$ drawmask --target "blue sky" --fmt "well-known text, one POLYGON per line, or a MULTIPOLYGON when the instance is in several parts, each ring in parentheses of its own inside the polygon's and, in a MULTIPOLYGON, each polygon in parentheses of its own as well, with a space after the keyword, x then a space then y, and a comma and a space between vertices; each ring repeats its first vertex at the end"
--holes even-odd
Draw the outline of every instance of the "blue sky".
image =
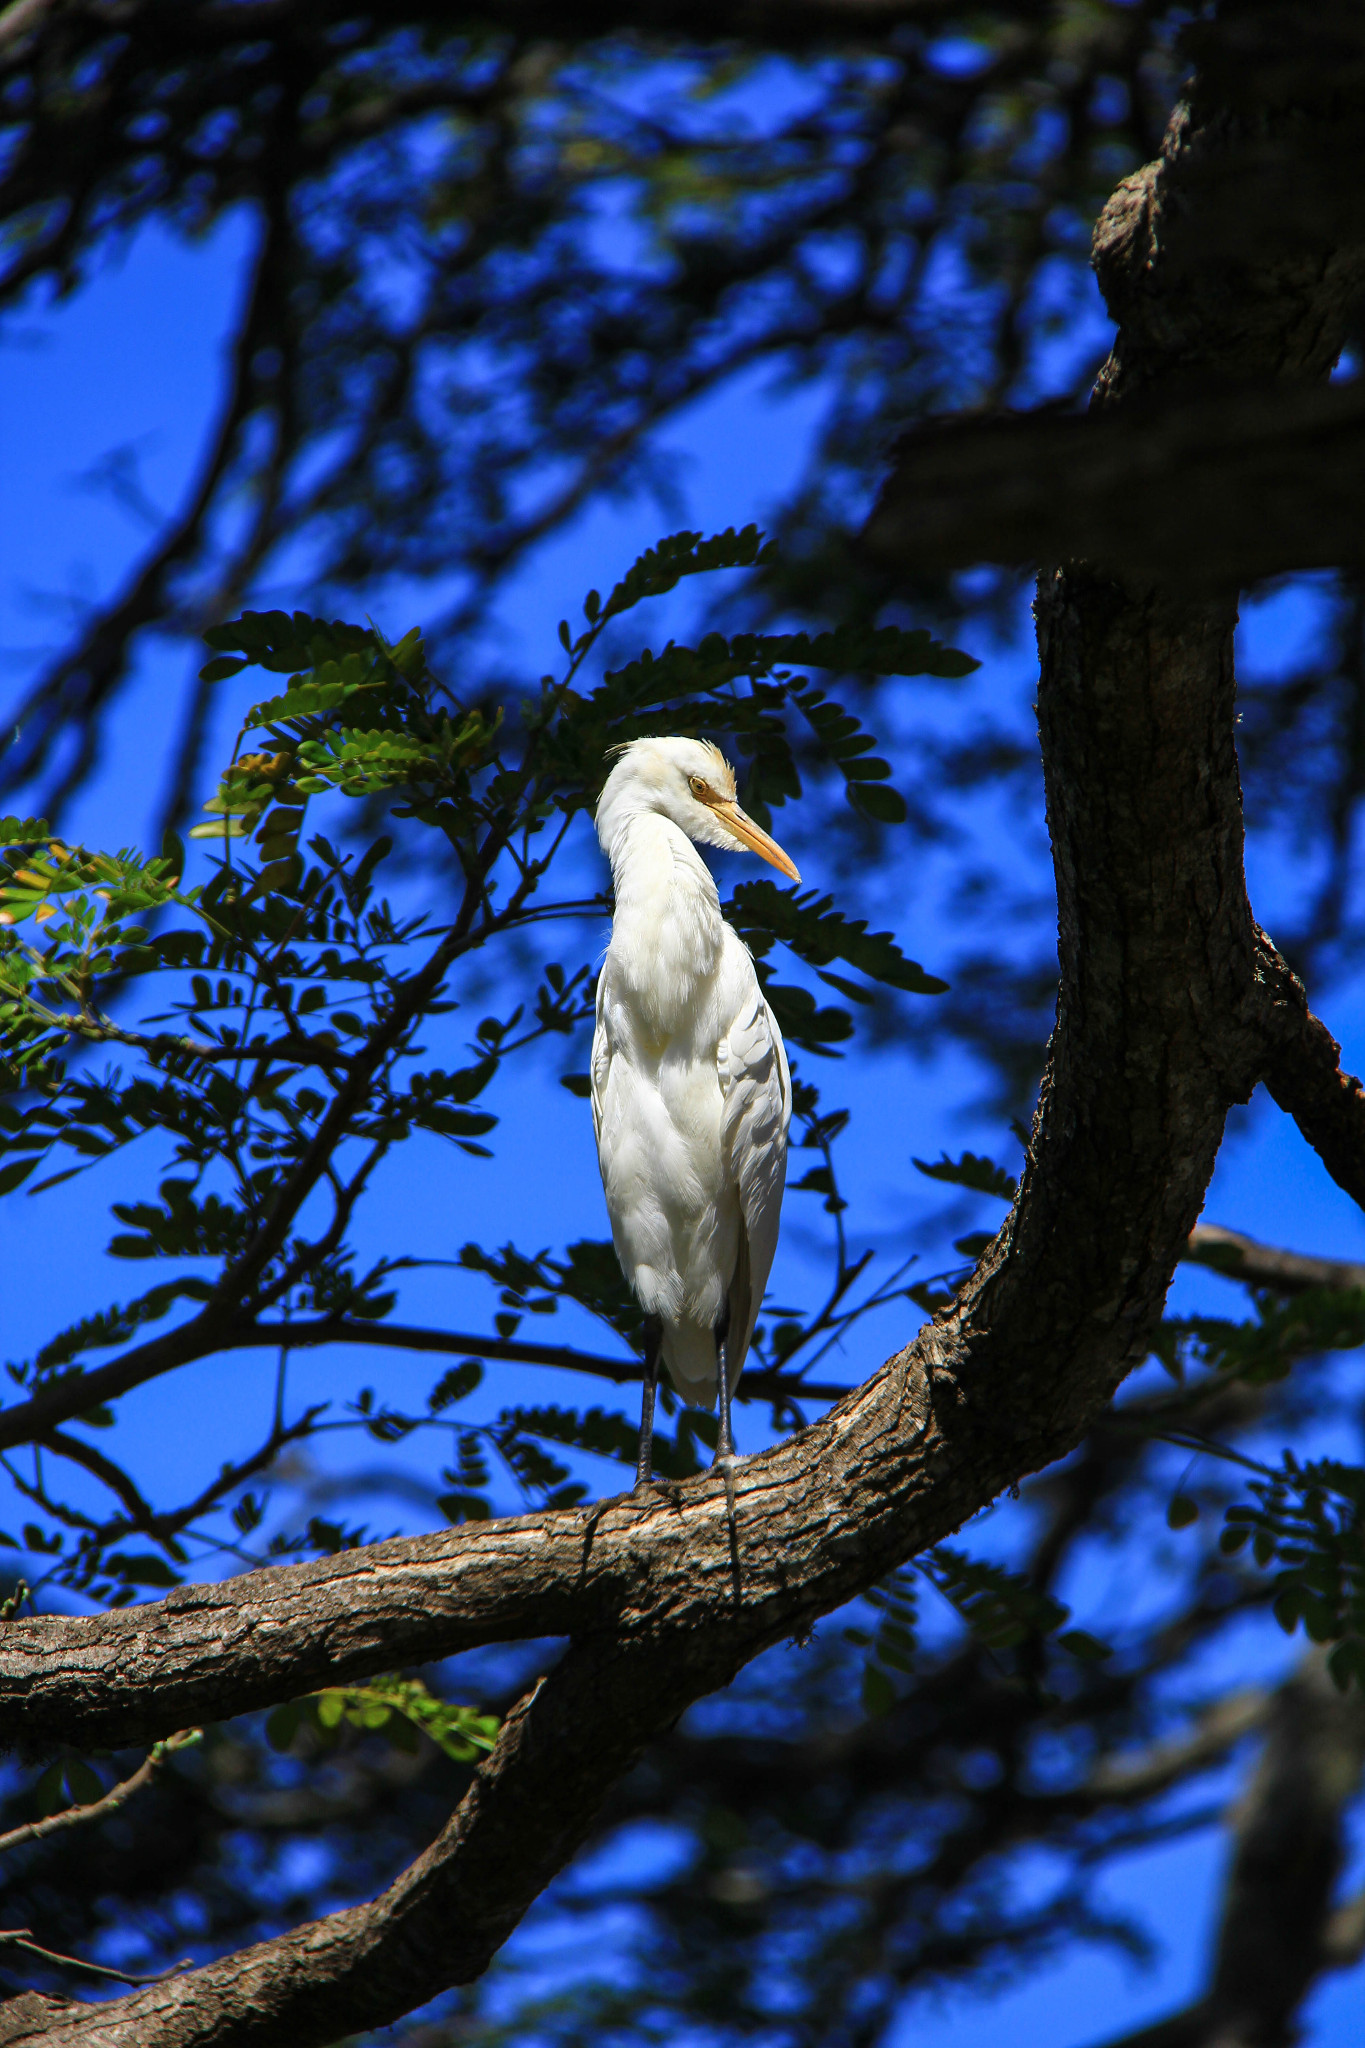
MULTIPOLYGON (((111 593, 145 541, 146 527, 92 475, 118 449, 159 512, 174 508, 190 485, 221 371, 221 338, 236 298, 246 223, 233 219, 189 249, 153 228, 88 290, 53 309, 36 306, 10 322, 0 394, 0 440, 9 487, 0 502, 0 638, 8 699, 44 648, 57 645, 76 605, 111 593)), ((1221 1847, 1210 1837, 1128 1858, 1104 1880, 1110 1898, 1139 1908, 1162 1942, 1161 1964, 1143 1977, 1099 1954, 1071 1959, 989 1999, 958 1995, 915 2008, 902 2037, 926 2048, 968 2048, 1004 2037, 1020 2048, 1084 2048, 1181 2002, 1200 1979, 1221 1847)), ((388 1245, 446 1258, 470 1234, 532 1246, 605 1233, 587 1107, 559 1087, 553 1061, 523 1070, 507 1099, 496 1159, 477 1168, 442 1151, 397 1153, 381 1184, 379 1237, 388 1245)), ((969 1112, 978 1077, 957 1057, 933 1065, 893 1051, 820 1073, 830 1097, 855 1111, 842 1169, 857 1189, 853 1231, 905 1244, 939 1199, 908 1162, 971 1144, 1014 1160, 1013 1140, 969 1112)), ((693 409, 667 432, 687 523, 712 529, 758 518, 800 471, 819 395, 780 395, 758 374, 693 409)), ((36 1202, 9 1197, 0 1247, 4 1355, 22 1356, 73 1314, 129 1292, 127 1273, 100 1259, 110 1190, 98 1172, 36 1202)), ((1205 1215, 1278 1243, 1365 1258, 1365 1221, 1264 1097, 1234 1120, 1205 1215)), ((273 1361, 242 1357, 180 1374, 170 1402, 162 1388, 131 1397, 120 1431, 147 1485, 165 1488, 197 1458, 211 1466, 244 1445, 268 1401, 273 1361)), ((550 655, 556 621, 678 519, 641 503, 596 508, 527 562, 499 607, 501 646, 537 674, 550 655)), ((179 701, 191 668, 182 649, 147 642, 96 780, 71 824, 93 842, 127 843, 143 834, 150 784, 147 736, 179 701)), ((884 887, 902 944, 932 968, 953 942, 936 861, 910 853, 884 887)), ((293 1398, 346 1397, 367 1377, 396 1403, 424 1398, 432 1369, 389 1352, 376 1363, 317 1356, 294 1367, 293 1398)), ((1026 718, 1034 659, 1025 617, 1017 639, 998 649, 967 643, 986 659, 969 701, 1014 720, 1026 718)), ((493 1304, 483 1283, 437 1270, 413 1281, 405 1314, 484 1328, 493 1304)), ((1268 665, 1312 630, 1312 600, 1291 594, 1252 609, 1240 658, 1268 665)), ((1357 2039, 1363 1970, 1326 1982, 1310 2007, 1310 2048, 1341 2048, 1357 2039)), ((790 1211, 773 1287, 783 1299, 810 1297, 818 1281, 820 1215, 790 1211)), ((1283 848, 1253 852, 1253 899, 1267 920, 1303 883, 1283 848)), ((859 1377, 906 1335, 906 1311, 884 1312, 850 1348, 844 1371, 859 1377)), ((1350 1065, 1365 1066, 1365 1003, 1352 987, 1334 993, 1328 1015, 1350 1065)), ((820 882, 820 847, 804 844, 799 813, 786 813, 779 830, 809 881, 820 882)), ((1175 1295, 1180 1305, 1231 1301, 1214 1277, 1182 1272, 1175 1295)), ((516 1398, 564 1395, 548 1375, 515 1374, 516 1398)), ((1001 857, 1012 821, 983 813, 972 821, 1001 857)), ((384 1499, 374 1517, 385 1530, 406 1520, 402 1503, 384 1499)), ((410 593, 411 612, 380 622, 401 632, 432 600, 410 593)), ((757 1417, 744 1413, 741 1448, 757 1448, 757 1417)), ((579 855, 587 874, 598 856, 586 835, 579 855)), ((585 934, 586 955, 606 936, 585 934)))

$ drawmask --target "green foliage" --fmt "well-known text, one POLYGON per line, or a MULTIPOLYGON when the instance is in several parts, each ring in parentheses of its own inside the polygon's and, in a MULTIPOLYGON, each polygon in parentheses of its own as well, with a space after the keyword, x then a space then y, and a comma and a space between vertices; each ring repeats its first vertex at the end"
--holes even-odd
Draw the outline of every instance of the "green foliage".
POLYGON ((878 1617, 875 1631, 846 1627, 845 1639, 868 1652, 863 1675, 863 1705, 874 1718, 889 1711, 897 1699, 895 1679, 912 1677, 919 1667, 919 1577, 928 1583, 947 1601, 982 1646, 993 1652, 1009 1651, 1029 1642, 1054 1641, 1069 1657, 1086 1665, 1105 1661, 1113 1652, 1086 1630, 1065 1627, 1070 1608, 1021 1574, 940 1544, 909 1564, 888 1575, 864 1596, 878 1617))
POLYGON ((466 1243, 458 1257, 466 1270, 481 1272, 498 1287, 501 1309, 494 1319, 499 1335, 511 1338, 526 1314, 547 1315, 555 1313, 561 1300, 573 1302, 586 1309, 619 1335, 638 1353, 643 1343, 643 1315, 624 1278, 610 1241, 582 1239, 567 1247, 562 1257, 554 1257, 547 1251, 528 1256, 509 1243, 493 1254, 473 1243, 466 1243))
POLYGON ((499 1719, 469 1706, 444 1701, 432 1694, 422 1682, 395 1674, 379 1678, 367 1685, 328 1688, 275 1709, 267 1720, 267 1739, 275 1750, 289 1750, 302 1727, 308 1728, 314 1741, 325 1748, 335 1746, 347 1726, 369 1733, 385 1731, 388 1740, 401 1749, 415 1749, 419 1733, 425 1736, 455 1762, 472 1764, 495 1747, 499 1719))
POLYGON ((108 1788, 90 1764, 82 1756, 68 1752, 47 1766, 36 1783, 33 1794, 37 1817, 44 1819, 68 1807, 91 1805, 103 1798, 108 1788))
POLYGON ((1220 1545, 1225 1555, 1234 1555, 1249 1543, 1258 1566, 1276 1567, 1274 1607, 1275 1616, 1288 1634, 1301 1624, 1313 1642, 1333 1645, 1327 1660, 1332 1677, 1343 1691, 1353 1680, 1365 1689, 1365 1470, 1330 1459, 1302 1462, 1286 1451, 1282 1469, 1250 1483, 1253 1502, 1229 1507, 1220 1545))
POLYGON ((1308 1288, 1284 1300, 1263 1292, 1256 1297, 1256 1320, 1241 1322, 1201 1315, 1165 1320, 1153 1349, 1172 1378, 1181 1379, 1193 1368, 1215 1371, 1254 1386, 1265 1386, 1286 1377, 1296 1362, 1308 1356, 1360 1347, 1365 1341, 1365 1291, 1308 1288))
MULTIPOLYGON (((1274 1611, 1286 1633, 1302 1624, 1312 1641, 1333 1645, 1327 1664, 1339 1686, 1365 1682, 1365 1470, 1330 1458, 1302 1462, 1286 1450, 1280 1470, 1269 1469, 1238 1453, 1236 1463, 1259 1473, 1249 1484, 1252 1501, 1230 1505, 1220 1540, 1222 1553, 1230 1558, 1249 1546, 1257 1566, 1276 1569, 1274 1611)), ((1316 1288, 1279 1299, 1267 1289, 1254 1294, 1256 1317, 1243 1322, 1211 1317, 1170 1318, 1163 1324, 1154 1348, 1158 1359, 1183 1389, 1157 1417, 1173 1441, 1218 1456, 1219 1443, 1181 1431, 1182 1403, 1198 1403, 1207 1381, 1189 1376, 1197 1370, 1258 1389, 1271 1388, 1305 1360, 1365 1345, 1365 1291, 1316 1288)), ((1167 1520, 1172 1530, 1192 1527, 1200 1515, 1197 1501, 1178 1490, 1168 1505, 1167 1520)))
POLYGON ((844 1629, 845 1640, 868 1651, 863 1670, 862 1705, 870 1717, 879 1718, 891 1709, 897 1696, 892 1673, 908 1676, 914 1672, 917 1644, 919 1588, 914 1565, 892 1572, 864 1596, 878 1618, 873 1633, 854 1627, 844 1629))
MULTIPOLYGON (((353 1429, 384 1445, 439 1427, 451 1434, 437 1505, 454 1522, 487 1517, 495 1469, 534 1505, 569 1505, 585 1493, 574 1459, 635 1460, 635 1428, 597 1406, 505 1404, 491 1422, 471 1423, 457 1411, 478 1386, 478 1357, 449 1367, 415 1415, 360 1394, 293 1413, 285 1397, 291 1348, 351 1340, 391 1318, 407 1256, 357 1259, 353 1221, 382 1161, 401 1144, 439 1142, 474 1163, 489 1156, 507 1064, 532 1045, 587 1034, 596 992, 587 962, 527 959, 547 919, 584 918, 596 936, 606 898, 560 904, 551 888, 566 835, 599 790, 608 747, 642 732, 708 730, 747 757, 750 808, 796 796, 815 774, 883 820, 901 814, 870 732, 790 665, 850 674, 961 676, 973 663, 920 632, 858 625, 820 634, 708 635, 695 650, 673 645, 590 680, 603 634, 641 603, 698 574, 772 566, 759 531, 665 538, 559 634, 566 659, 511 720, 483 702, 463 701, 433 672, 419 631, 391 643, 377 628, 281 611, 249 612, 210 631, 206 681, 241 685, 246 703, 237 745, 193 834, 209 873, 187 887, 184 847, 172 836, 156 857, 66 845, 39 819, 7 819, 0 833, 0 1193, 43 1190, 97 1165, 113 1173, 111 1256, 167 1273, 134 1299, 69 1323, 30 1360, 8 1365, 11 1382, 86 1427, 106 1428, 117 1412, 91 1354, 140 1345, 132 1385, 243 1344, 280 1350, 281 1390, 261 1444, 181 1508, 155 1511, 113 1461, 51 1434, 26 1490, 37 1515, 22 1537, 54 1583, 115 1604, 180 1581, 188 1562, 226 1542, 241 1561, 352 1547, 367 1531, 320 1515, 267 1531, 269 1471, 284 1450, 324 1427, 353 1429), (75 1513, 53 1488, 64 1455, 84 1463, 114 1495, 106 1514, 75 1513), (450 1023, 491 982, 525 988, 507 1012, 450 1023), (424 898, 409 876, 436 869, 443 882, 424 898), (92 1055, 113 1049, 126 1066, 96 1067, 92 1055)), ((882 994, 939 992, 945 985, 829 897, 750 881, 731 903, 792 1049, 826 1053, 853 1037, 853 1016, 774 972, 776 948, 861 1008, 882 994)), ((525 1330, 572 1303, 638 1358, 643 1322, 609 1244, 585 1238, 559 1252, 466 1246, 459 1260, 497 1288, 490 1347, 620 1378, 620 1371, 525 1330)), ((815 1357, 869 1307, 904 1292, 897 1281, 858 1297, 850 1292, 867 1262, 846 1259, 832 1146, 847 1119, 796 1077, 800 1142, 820 1157, 797 1182, 836 1219, 838 1274, 829 1300, 812 1315, 782 1310, 755 1335, 756 1364, 784 1371, 792 1391, 772 1396, 781 1427, 799 1421, 800 1356, 815 1357)), ((693 1472, 711 1425, 686 1411, 657 1441, 661 1471, 693 1472)))
POLYGON ((937 1162, 929 1163, 916 1158, 912 1161, 918 1171, 930 1178, 1013 1202, 1017 1192, 1017 1181, 989 1158, 966 1151, 955 1162, 945 1155, 937 1162))
MULTIPOLYGON (((70 1807, 92 1807, 107 1796, 110 1789, 88 1759, 73 1751, 66 1750, 47 1765, 34 1785, 32 1796, 38 1820, 45 1819, 70 1807)), ((202 1742, 202 1730, 194 1728, 181 1731, 152 1745, 148 1761, 158 1765, 178 1753, 202 1742)))
MULTIPOLYGON (((906 957, 889 933, 868 933, 866 920, 849 918, 834 909, 832 898, 794 888, 781 889, 766 879, 740 883, 731 894, 729 916, 757 958, 766 956, 775 940, 787 945, 797 956, 822 971, 839 958, 885 988, 922 995, 941 994, 949 985, 906 957)), ((820 978, 860 1003, 872 1000, 869 990, 823 971, 820 978)))
POLYGON ((948 986, 903 954, 890 934, 867 932, 866 920, 848 918, 833 908, 833 899, 793 888, 780 889, 766 879, 740 883, 732 892, 727 912, 753 954, 763 989, 787 1041, 795 1047, 831 1057, 834 1045, 854 1037, 852 1014, 837 1005, 820 1006, 808 990, 776 981, 768 957, 775 942, 783 944, 799 959, 816 968, 820 980, 865 1008, 875 1001, 877 989, 921 994, 941 994, 948 986), (867 976, 872 988, 827 970, 834 959, 844 960, 867 976))
POLYGON ((1011 1648, 1032 1635, 1047 1636, 1059 1629, 1069 1612, 1061 1602, 1033 1587, 1027 1580, 997 1565, 972 1558, 950 1546, 940 1545, 928 1554, 923 1568, 928 1578, 984 1644, 993 1649, 1011 1648))

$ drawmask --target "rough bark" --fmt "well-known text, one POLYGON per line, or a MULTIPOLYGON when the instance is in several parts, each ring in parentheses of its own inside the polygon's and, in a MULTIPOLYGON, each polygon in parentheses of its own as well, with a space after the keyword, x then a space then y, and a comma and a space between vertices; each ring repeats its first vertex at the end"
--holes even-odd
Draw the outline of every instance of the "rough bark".
POLYGON ((1322 1022, 1309 1011, 1302 985, 1295 976, 1285 975, 1272 1017, 1272 1047, 1264 1084, 1278 1106, 1293 1117, 1303 1137, 1319 1155, 1330 1176, 1358 1203, 1365 1205, 1365 1088, 1359 1078, 1341 1070, 1339 1045, 1322 1022))
MULTIPOLYGON (((104 1726, 181 1725, 195 1699, 227 1712, 319 1677, 436 1651, 417 1646, 430 1609, 452 1630, 570 1632, 566 1659, 508 1719, 496 1749, 440 1838, 381 1898, 100 2008, 27 2009, 12 2039, 129 2044, 311 2044, 391 2021, 440 1989, 475 1977, 584 1835, 612 1783, 688 1703, 721 1685, 747 1660, 952 1529, 1005 1486, 1067 1452, 1142 1357, 1202 1202, 1230 1103, 1244 1099, 1271 1059, 1287 978, 1253 924, 1243 884, 1240 796, 1233 741, 1232 602, 1185 599, 1083 566, 1046 578, 1039 596, 1040 724, 1059 903, 1059 1011, 1027 1164, 1014 1210, 959 1298, 819 1425, 741 1467, 733 1559, 721 1485, 701 1478, 651 1503, 528 1519, 268 1575, 266 1616, 251 1606, 261 1588, 182 1594, 140 1614, 10 1628, 3 1640, 11 1686, 48 1665, 47 1709, 31 1709, 29 1734, 70 1734, 118 1655, 139 1677, 104 1726), (311 1638, 305 1678, 279 1618, 294 1599, 311 1638), (239 1688, 215 1693, 210 1663, 230 1657, 239 1688), (158 1652, 192 1615, 179 1659, 158 1652)), ((1210 278, 1183 295, 1175 334, 1158 314, 1166 221, 1191 133, 1182 123, 1160 163, 1125 185, 1099 227, 1104 280, 1126 323, 1100 398, 1106 404, 1201 355, 1221 372, 1312 378, 1331 362, 1344 302, 1340 268, 1210 278)))

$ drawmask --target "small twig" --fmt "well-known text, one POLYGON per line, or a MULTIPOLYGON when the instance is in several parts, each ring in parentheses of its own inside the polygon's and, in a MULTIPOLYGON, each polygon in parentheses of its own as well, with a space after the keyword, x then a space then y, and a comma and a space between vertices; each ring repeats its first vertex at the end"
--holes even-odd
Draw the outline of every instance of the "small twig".
POLYGON ((16 1582, 11 1593, 0 1605, 0 1624, 7 1624, 14 1620, 25 1603, 33 1605, 32 1590, 25 1579, 20 1578, 16 1582))
POLYGON ((34 1941, 28 1929, 0 1930, 0 1945, 23 1950, 51 1963, 132 1985, 148 1985, 162 1982, 190 1965, 192 1958, 182 1958, 162 1971, 149 1974, 140 1974, 99 1964, 51 1950, 34 1941))
MULTIPOLYGON (((63 1829, 101 1819, 114 1812, 148 1784, 168 1756, 202 1740, 202 1729, 190 1727, 155 1744, 138 1770, 127 1779, 117 1784, 98 1801, 72 1807, 42 1820, 24 1825, 0 1836, 0 1852, 46 1837, 63 1829)), ((17 1937, 14 1932, 0 1930, 0 1941, 12 1941, 17 1937)), ((129 1978, 121 1971, 106 1971, 111 1975, 130 1981, 155 1981, 129 1978)), ((103 1966, 79 1963, 77 1967, 99 1969, 103 1966)), ((29 1930, 18 1930, 26 1936, 29 1930)))

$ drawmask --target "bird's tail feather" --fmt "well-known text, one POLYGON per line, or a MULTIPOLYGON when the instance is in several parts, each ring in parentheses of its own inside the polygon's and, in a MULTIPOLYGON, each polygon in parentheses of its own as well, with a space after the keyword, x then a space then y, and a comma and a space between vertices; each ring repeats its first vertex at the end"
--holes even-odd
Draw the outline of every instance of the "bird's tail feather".
POLYGON ((728 1289, 725 1328, 727 1376, 731 1396, 735 1392, 744 1364, 755 1318, 749 1240, 742 1215, 739 1224, 736 1266, 728 1289))
POLYGON ((705 1407, 715 1405, 718 1380, 716 1345, 714 1332, 703 1326, 687 1322, 665 1323, 662 1341, 663 1362, 677 1391, 688 1404, 705 1407))

